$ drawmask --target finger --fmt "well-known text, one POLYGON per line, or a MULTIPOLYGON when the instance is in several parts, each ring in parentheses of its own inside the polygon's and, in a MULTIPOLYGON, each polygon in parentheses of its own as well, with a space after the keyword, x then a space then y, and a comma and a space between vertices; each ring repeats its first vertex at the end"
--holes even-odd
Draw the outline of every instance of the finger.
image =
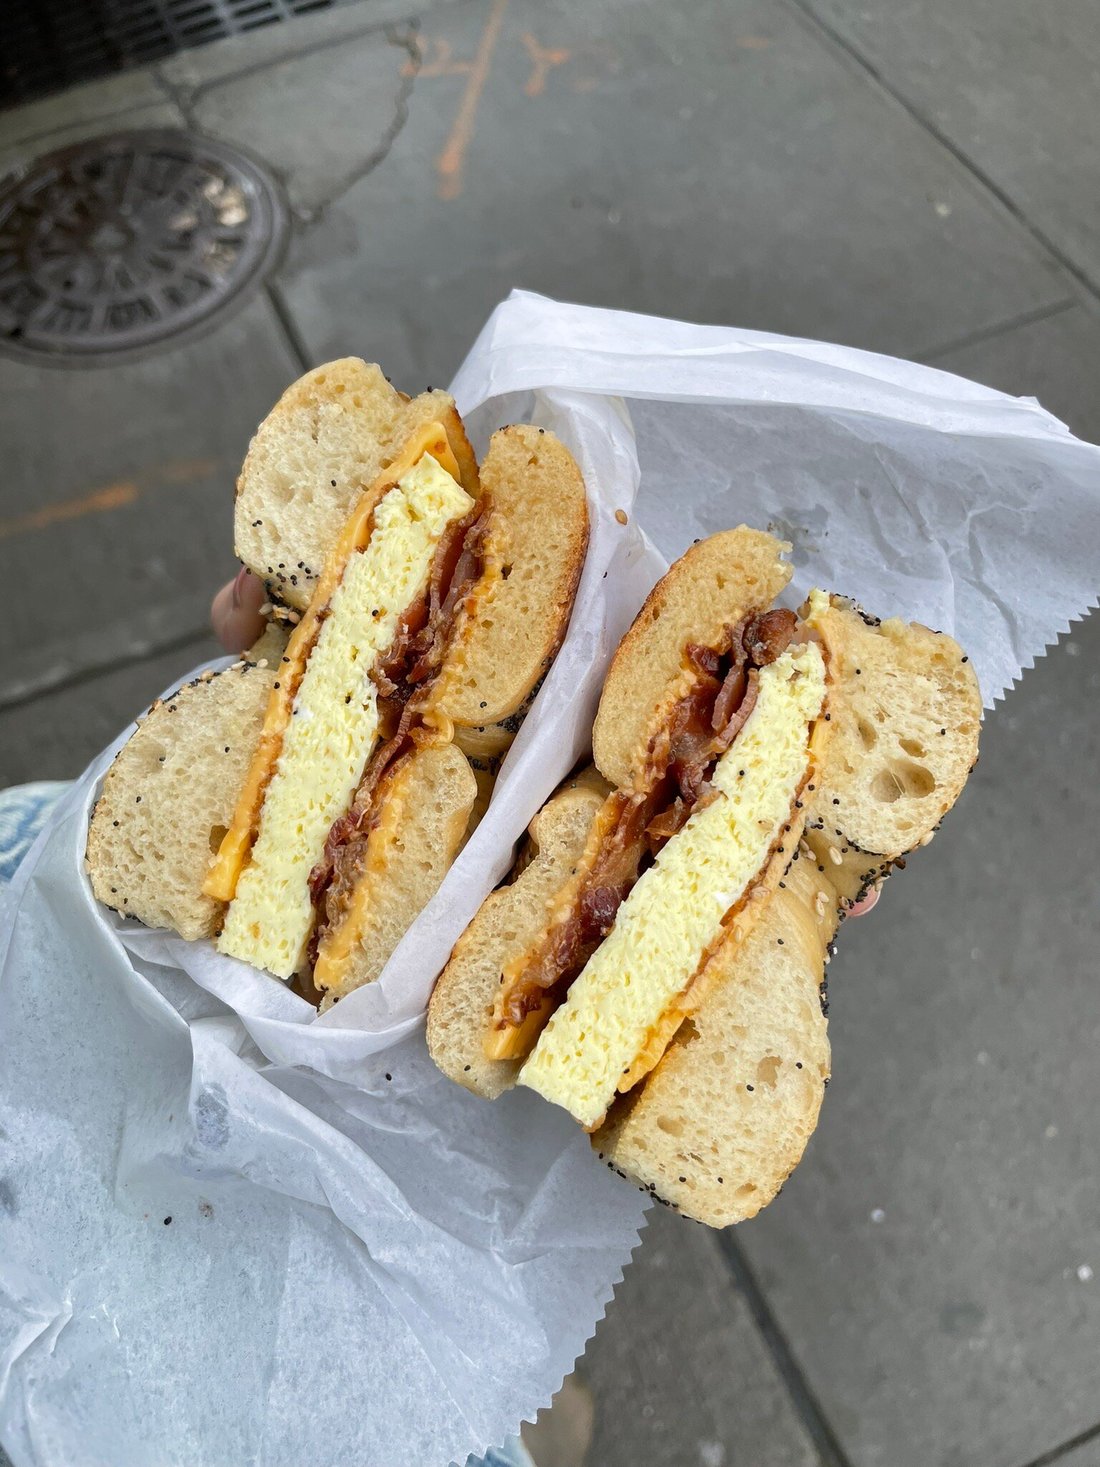
POLYGON ((880 893, 879 888, 873 886, 868 893, 859 901, 850 906, 847 914, 852 917, 861 916, 871 911, 878 901, 880 893))
POLYGON ((235 578, 217 593, 211 606, 211 621, 215 634, 228 652, 235 653, 245 650, 261 635, 265 623, 259 611, 266 600, 266 591, 262 582, 243 567, 235 578))

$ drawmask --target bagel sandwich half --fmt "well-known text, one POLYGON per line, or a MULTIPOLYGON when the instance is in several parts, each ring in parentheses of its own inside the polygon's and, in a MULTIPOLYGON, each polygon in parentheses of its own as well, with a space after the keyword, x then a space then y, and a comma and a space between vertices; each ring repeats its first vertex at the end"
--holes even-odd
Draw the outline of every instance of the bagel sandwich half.
MULTIPOLYGON (((87 864, 96 896, 121 911, 190 936, 215 936, 219 950, 289 980, 318 1001, 331 1002, 377 977, 401 935, 435 891, 466 837, 480 788, 462 741, 494 738, 494 758, 479 761, 482 781, 489 780, 564 635, 588 541, 585 486, 570 454, 551 433, 519 424, 496 433, 479 473, 454 406, 416 426, 371 482, 351 496, 351 510, 324 543, 324 561, 303 609, 282 603, 284 630, 268 634, 267 649, 150 711, 112 766, 90 825, 87 864), (149 756, 194 719, 186 738, 191 767, 190 789, 158 777, 171 761, 149 756)), ((308 525, 302 474, 351 481, 346 442, 324 459, 325 416, 301 410, 302 384, 296 384, 258 430, 242 475, 252 516, 273 523, 284 566, 302 560, 288 536, 308 525), (267 498, 256 485, 266 475, 267 498)), ((348 398, 347 363, 326 381, 339 405, 348 398)), ((364 443, 355 463, 374 463, 378 444, 364 443)), ((325 368, 304 378, 316 400, 325 368)))
POLYGON ((609 1164, 692 1217, 719 1227, 751 1216, 776 1195, 815 1127, 830 1068, 823 972, 838 923, 851 904, 929 836, 958 796, 976 757, 981 700, 973 670, 954 640, 915 625, 876 622, 845 599, 814 591, 797 614, 772 605, 790 577, 778 540, 744 527, 696 543, 653 589, 609 668, 593 731, 594 768, 562 788, 532 822, 531 841, 509 883, 491 895, 456 947, 432 994, 426 1035, 435 1063, 460 1084, 490 1098, 518 1082, 570 1111, 609 1164))

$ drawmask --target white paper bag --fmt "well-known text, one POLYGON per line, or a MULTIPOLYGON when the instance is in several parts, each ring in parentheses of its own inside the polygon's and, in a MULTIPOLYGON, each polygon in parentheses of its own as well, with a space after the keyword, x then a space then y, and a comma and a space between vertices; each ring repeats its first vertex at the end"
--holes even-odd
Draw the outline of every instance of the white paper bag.
POLYGON ((525 1092, 485 1104, 441 1079, 425 1054, 421 1017, 433 977, 479 902, 504 872, 529 818, 584 750, 604 664, 664 562, 638 531, 641 524, 668 557, 700 535, 742 522, 772 528, 793 542, 794 602, 812 583, 853 594, 876 612, 917 618, 955 633, 972 654, 988 705, 1095 599, 1100 577, 1100 455, 1036 406, 925 368, 838 347, 582 308, 517 293, 494 313, 453 385, 478 448, 500 423, 528 418, 555 429, 578 455, 591 494, 593 539, 567 640, 508 758, 489 814, 379 980, 321 1018, 278 982, 198 945, 118 920, 95 905, 81 871, 87 816, 112 748, 80 780, 25 863, 8 897, 0 967, 0 1437, 17 1467, 316 1463, 318 1467, 439 1467, 500 1441, 547 1402, 600 1318, 643 1222, 644 1198, 604 1170, 567 1116, 525 1092))

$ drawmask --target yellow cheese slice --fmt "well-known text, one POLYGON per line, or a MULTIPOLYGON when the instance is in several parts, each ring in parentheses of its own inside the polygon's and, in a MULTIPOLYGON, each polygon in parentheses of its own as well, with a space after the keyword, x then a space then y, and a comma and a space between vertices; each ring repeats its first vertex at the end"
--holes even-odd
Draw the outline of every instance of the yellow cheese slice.
POLYGON ((375 508, 383 496, 428 453, 456 480, 460 471, 442 424, 425 424, 412 438, 394 461, 361 496, 338 537, 308 607, 288 643, 278 679, 270 697, 258 745, 235 808, 233 818, 203 885, 204 894, 222 901, 232 901, 256 834, 264 795, 278 759, 293 703, 326 613, 350 558, 367 544, 371 534, 375 508))
POLYGON ((267 785, 249 861, 240 874, 217 948, 286 979, 298 968, 315 919, 308 876, 321 856, 331 824, 347 809, 379 736, 377 694, 371 674, 376 657, 392 644, 401 614, 426 587, 437 545, 448 525, 468 513, 474 503, 449 472, 427 453, 374 504, 372 533, 364 549, 351 554, 330 599, 282 733, 281 746, 267 785))
POLYGON ((722 935, 723 921, 761 870, 787 822, 810 761, 813 730, 825 697, 825 664, 818 644, 811 642, 792 648, 760 671, 757 701, 733 746, 719 762, 711 782, 719 798, 695 811, 637 882, 619 910, 614 927, 570 988, 567 999, 553 1014, 519 1075, 519 1082, 569 1110, 584 1126, 593 1127, 604 1116, 622 1081, 643 1054, 642 1072, 651 1066, 654 1035, 667 1038, 662 1020, 691 983, 704 958, 722 935))

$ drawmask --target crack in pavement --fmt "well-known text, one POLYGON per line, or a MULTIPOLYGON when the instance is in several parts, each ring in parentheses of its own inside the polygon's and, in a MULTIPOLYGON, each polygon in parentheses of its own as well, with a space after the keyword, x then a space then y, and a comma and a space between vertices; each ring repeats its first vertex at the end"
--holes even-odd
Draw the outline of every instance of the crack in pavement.
MULTIPOLYGON (((219 139, 224 136, 222 128, 201 126, 195 106, 207 94, 279 65, 302 59, 375 35, 383 35, 386 44, 406 53, 399 72, 399 85, 392 116, 378 143, 360 163, 352 168, 314 204, 306 207, 288 202, 289 213, 295 224, 304 229, 314 226, 335 201, 385 161, 408 120, 409 103, 422 63, 418 18, 412 17, 406 20, 375 22, 339 38, 325 40, 291 53, 273 57, 225 76, 191 87, 173 82, 158 65, 149 68, 153 79, 169 101, 175 105, 191 130, 208 132, 219 139)), ((285 171, 268 157, 264 159, 289 193, 285 171)))
POLYGON ((355 42, 373 34, 386 33, 394 28, 403 26, 413 28, 419 26, 420 12, 405 16, 368 22, 340 36, 322 38, 287 51, 254 62, 244 63, 237 69, 198 82, 193 85, 175 83, 161 73, 161 63, 150 68, 156 80, 180 103, 192 104, 209 92, 225 85, 232 84, 284 63, 305 59, 325 50, 355 42))
POLYGON ((294 217, 304 227, 310 227, 319 222, 327 208, 385 161, 407 123, 411 96, 422 65, 422 52, 419 42, 419 22, 415 19, 406 23, 384 24, 382 30, 389 45, 405 51, 407 57, 399 73, 399 89, 395 100, 393 116, 377 145, 359 167, 343 177, 339 184, 309 209, 293 208, 294 217))

